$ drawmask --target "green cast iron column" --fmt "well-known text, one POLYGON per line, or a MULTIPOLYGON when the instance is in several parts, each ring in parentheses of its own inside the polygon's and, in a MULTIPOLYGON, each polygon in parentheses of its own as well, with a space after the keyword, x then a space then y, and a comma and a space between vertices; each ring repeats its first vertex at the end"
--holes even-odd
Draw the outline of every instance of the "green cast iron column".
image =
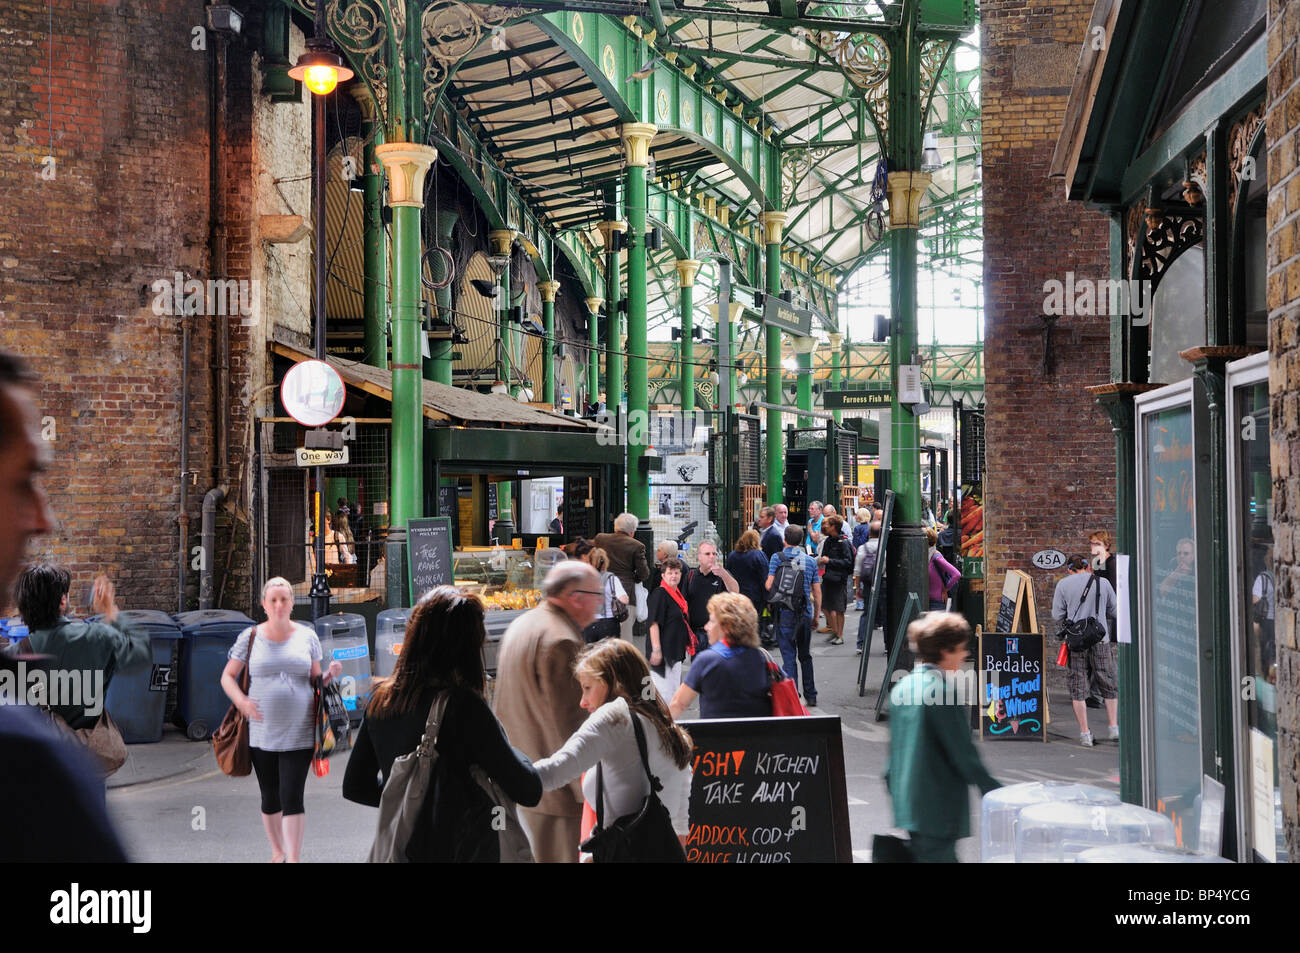
MULTIPOLYGON (((511 270, 508 264, 499 277, 500 294, 497 299, 500 343, 497 361, 499 374, 498 379, 507 385, 507 394, 514 396, 518 391, 514 362, 514 337, 511 326, 510 317, 512 304, 511 287, 511 270)), ((493 538, 508 545, 515 532, 513 521, 513 484, 507 481, 497 483, 497 519, 493 529, 493 538)), ((511 257, 516 233, 510 229, 497 229, 489 232, 489 245, 494 256, 511 257)))
POLYGON ((917 30, 917 4, 906 4, 904 20, 890 38, 888 178, 890 221, 889 241, 892 314, 890 351, 893 398, 891 402, 892 463, 889 483, 896 494, 893 526, 886 555, 888 624, 895 631, 909 593, 917 594, 922 612, 928 608, 928 577, 927 546, 922 524, 918 418, 898 400, 899 366, 912 363, 917 346, 917 249, 920 203, 931 177, 919 170, 923 118, 920 114, 920 40, 917 30))
MULTIPOLYGON (((392 302, 393 330, 390 542, 404 543, 406 522, 423 514, 422 376, 421 371, 421 214, 424 179, 437 154, 433 147, 396 141, 375 147, 376 155, 385 167, 389 183, 388 202, 392 210, 393 249, 392 302)), ((396 561, 389 559, 389 580, 396 574, 397 593, 407 592, 400 552, 396 561)), ((403 595, 395 605, 408 605, 409 595, 403 595)), ((396 593, 393 585, 389 585, 390 598, 396 593)))
MULTIPOLYGON (((1230 574, 1228 547, 1219 542, 1228 539, 1227 425, 1225 419, 1226 362, 1249 355, 1248 347, 1223 346, 1200 349, 1194 358, 1194 393, 1200 390, 1208 410, 1209 492, 1197 492, 1198 524, 1209 526, 1211 541, 1198 541, 1197 582, 1201 658, 1231 659, 1232 648, 1228 585, 1230 574)), ((1202 726, 1203 770, 1225 786, 1225 803, 1223 841, 1227 857, 1236 857, 1237 829, 1241 821, 1232 805, 1236 805, 1236 747, 1232 714, 1238 697, 1233 685, 1230 663, 1203 668, 1202 682, 1209 682, 1209 692, 1202 687, 1202 726)))
POLYGON ((605 264, 606 339, 605 388, 607 407, 615 412, 622 402, 624 387, 623 323, 619 304, 622 297, 620 253, 611 251, 615 233, 625 233, 626 225, 618 219, 617 190, 611 188, 605 193, 611 219, 597 225, 603 237, 606 249, 605 264))
POLYGON ((382 177, 377 170, 379 166, 374 147, 383 142, 382 128, 377 120, 373 98, 363 82, 350 91, 361 107, 364 119, 363 133, 368 139, 363 152, 363 168, 364 236, 363 240, 364 362, 380 369, 388 369, 387 293, 386 242, 382 219, 382 177))
POLYGON ((555 302, 560 286, 556 280, 539 282, 538 288, 542 298, 543 314, 544 340, 542 358, 542 372, 543 382, 541 396, 542 401, 554 406, 556 395, 555 364, 555 335, 554 330, 555 302))
MULTIPOLYGON (((438 339, 429 341, 431 357, 425 361, 425 378, 440 383, 451 385, 453 381, 452 340, 438 339)), ((450 251, 452 232, 459 214, 455 209, 438 209, 434 223, 438 246, 450 251)), ((434 289, 433 294, 440 321, 446 323, 452 323, 452 291, 449 283, 446 287, 434 289)), ((449 275, 446 259, 439 254, 430 256, 431 276, 435 282, 445 281, 449 275)))
MULTIPOLYGON (((507 385, 507 389, 510 393, 514 384, 513 361, 513 337, 509 320, 511 305, 511 267, 507 264, 498 278, 499 294, 493 301, 498 323, 499 348, 496 357, 497 379, 507 385)), ((489 245, 493 257, 510 259, 516 234, 512 229, 497 229, 489 232, 489 245)))
POLYGON ((692 259, 678 259, 675 263, 679 279, 680 307, 680 376, 681 410, 684 415, 693 415, 695 410, 695 374, 693 341, 694 281, 701 265, 700 261, 692 259))
POLYGON ((627 448, 627 510, 644 521, 649 518, 649 479, 641 464, 647 441, 648 415, 647 318, 647 257, 645 244, 647 212, 646 170, 650 145, 657 128, 651 123, 630 123, 622 125, 622 136, 627 161, 626 184, 626 208, 628 219, 628 314, 627 381, 629 418, 627 448))
MULTIPOLYGON (((766 414, 766 505, 783 501, 784 447, 781 412, 769 407, 766 414)), ((786 212, 771 211, 760 214, 760 220, 765 232, 765 290, 767 294, 779 295, 781 288, 781 260, 780 247, 782 230, 789 217, 786 212)), ((765 329, 766 401, 771 406, 785 403, 782 390, 781 331, 768 325, 765 329)))
POLYGON ((599 400, 600 388, 600 364, 599 327, 600 309, 603 302, 601 298, 593 296, 587 299, 587 303, 589 310, 588 329, 589 333, 587 375, 588 402, 594 404, 599 400))
MULTIPOLYGON (((841 352, 842 336, 836 332, 829 335, 831 352, 831 371, 830 388, 837 391, 842 387, 841 352)), ((835 424, 841 424, 841 411, 836 410, 832 412, 835 424)), ((825 403, 825 397, 823 393, 823 407, 825 403)))

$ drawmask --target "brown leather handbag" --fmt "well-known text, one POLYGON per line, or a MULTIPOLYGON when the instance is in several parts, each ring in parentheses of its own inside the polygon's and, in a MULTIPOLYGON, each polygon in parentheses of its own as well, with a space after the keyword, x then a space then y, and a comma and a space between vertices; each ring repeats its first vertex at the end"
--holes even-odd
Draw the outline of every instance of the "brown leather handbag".
MULTIPOLYGON (((225 775, 235 777, 248 776, 252 771, 248 720, 233 703, 211 738, 216 762, 225 775)), ((241 690, 247 695, 250 685, 251 658, 257 630, 254 625, 249 639, 248 658, 240 682, 241 690)))

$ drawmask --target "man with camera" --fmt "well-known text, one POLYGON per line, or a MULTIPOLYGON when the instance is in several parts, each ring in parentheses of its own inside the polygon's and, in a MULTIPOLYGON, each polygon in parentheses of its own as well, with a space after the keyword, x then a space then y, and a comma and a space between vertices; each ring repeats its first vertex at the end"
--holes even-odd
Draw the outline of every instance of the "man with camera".
POLYGON ((1080 743, 1089 748, 1095 743, 1088 725, 1086 700, 1089 690, 1089 665, 1093 670, 1094 683, 1107 712, 1110 740, 1117 741, 1119 737, 1118 723, 1117 672, 1114 633, 1107 625, 1107 619, 1115 616, 1116 602, 1114 590, 1104 577, 1089 570, 1088 560, 1081 555, 1071 555, 1066 562, 1067 576, 1058 583, 1054 591, 1052 615, 1062 626, 1060 634, 1069 647, 1069 666, 1067 682, 1080 732, 1080 743))

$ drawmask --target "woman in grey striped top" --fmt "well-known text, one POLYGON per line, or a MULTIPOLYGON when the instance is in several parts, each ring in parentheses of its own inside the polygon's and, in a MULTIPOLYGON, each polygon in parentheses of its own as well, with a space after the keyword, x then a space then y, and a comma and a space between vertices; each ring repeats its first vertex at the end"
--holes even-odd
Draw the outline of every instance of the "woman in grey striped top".
MULTIPOLYGON (((232 648, 220 683, 238 710, 248 719, 252 764, 259 783, 263 824, 272 848, 272 862, 299 862, 305 822, 303 802, 306 779, 314 748, 314 692, 310 680, 321 676, 321 646, 314 630, 290 619, 294 600, 291 584, 280 576, 266 581, 261 602, 269 620, 242 633, 232 648), (250 668, 249 694, 242 693, 239 683, 245 664, 250 668)), ((341 663, 332 661, 323 680, 326 684, 341 672, 341 663)))

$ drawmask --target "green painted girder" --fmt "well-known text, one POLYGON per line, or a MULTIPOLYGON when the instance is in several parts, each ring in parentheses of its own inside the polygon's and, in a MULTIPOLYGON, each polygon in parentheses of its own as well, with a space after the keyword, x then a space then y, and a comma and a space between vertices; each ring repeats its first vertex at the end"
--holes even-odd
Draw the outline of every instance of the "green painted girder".
MULTIPOLYGON (((553 91, 549 89, 542 93, 523 99, 511 99, 485 103, 481 101, 472 107, 475 115, 482 119, 522 108, 544 104, 553 104, 555 97, 562 94, 568 96, 582 96, 599 91, 584 75, 581 80, 575 81, 576 85, 560 87, 553 91)), ((554 114, 549 118, 554 122, 567 113, 567 106, 565 113, 554 114)), ((458 87, 454 87, 458 94, 464 92, 458 87)), ((597 101, 604 103, 603 97, 597 101)))
MULTIPOLYGON (((524 130, 537 128, 538 122, 534 119, 490 128, 489 132, 494 140, 500 142, 502 138, 524 130)), ((579 117, 605 111, 608 107, 602 100, 585 106, 568 110, 563 114, 565 118, 572 117, 579 117)), ((548 137, 543 139, 521 141, 516 139, 507 143, 514 147, 530 144, 539 144, 556 137, 548 137)), ((595 127, 583 127, 584 132, 595 127)))
POLYGON ((778 150, 673 65, 661 60, 646 79, 629 81, 629 76, 656 55, 652 47, 616 19, 570 10, 563 13, 548 13, 537 16, 533 22, 547 33, 593 78, 622 121, 653 122, 659 129, 693 141, 721 160, 764 209, 780 208, 780 174, 778 150))
MULTIPOLYGON (((550 76, 573 71, 577 67, 565 57, 562 61, 528 69, 526 79, 538 80, 550 76)), ((483 80, 485 81, 464 82, 456 81, 455 86, 462 96, 471 96, 501 88, 502 83, 498 80, 483 80)), ((481 61, 476 60, 474 66, 478 68, 486 65, 481 61)), ((511 49, 510 53, 515 56, 522 55, 520 51, 511 49)), ((509 63, 511 58, 507 58, 502 62, 509 63)))
POLYGON ((434 114, 433 144, 438 148, 440 158, 452 165, 483 211, 491 229, 512 228, 521 234, 541 280, 552 280, 551 264, 555 245, 565 255, 584 284, 584 290, 589 295, 601 271, 580 244, 573 246, 555 241, 551 233, 487 149, 477 140, 466 121, 444 102, 434 114))
MULTIPOLYGON (((834 16, 814 16, 807 12, 802 16, 792 17, 737 9, 731 4, 714 3, 710 0, 698 5, 689 5, 683 0, 677 0, 675 11, 695 19, 721 20, 731 23, 751 23, 775 30, 788 31, 795 27, 852 34, 888 34, 896 28, 898 21, 892 18, 868 20, 848 15, 849 11, 861 12, 863 5, 858 3, 840 7, 844 15, 834 16)), ((966 0, 926 0, 920 7, 920 33, 926 34, 959 36, 969 31, 974 24, 975 4, 966 0)), ((559 0, 539 0, 536 6, 546 7, 559 0)))
POLYGON ((776 137, 782 148, 803 148, 804 144, 790 141, 792 137, 802 130, 815 123, 831 112, 851 104, 853 100, 845 98, 846 99, 833 99, 816 112, 790 127, 781 131, 776 137))

